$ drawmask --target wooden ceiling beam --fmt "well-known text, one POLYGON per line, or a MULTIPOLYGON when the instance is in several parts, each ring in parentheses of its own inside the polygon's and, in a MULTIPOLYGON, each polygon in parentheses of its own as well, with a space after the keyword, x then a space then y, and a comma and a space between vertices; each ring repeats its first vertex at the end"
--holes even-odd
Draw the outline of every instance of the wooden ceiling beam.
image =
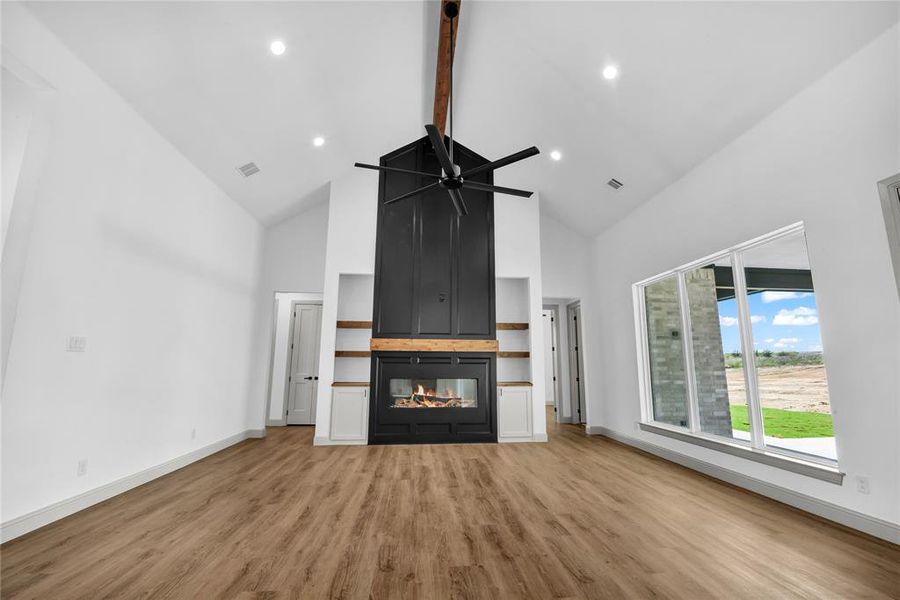
POLYGON ((441 5, 438 49, 437 56, 434 100, 433 123, 443 136, 446 127, 450 92, 450 74, 452 67, 450 55, 451 33, 451 25, 453 28, 452 38, 454 46, 454 54, 458 30, 459 18, 449 19, 445 14, 444 8, 448 4, 456 4, 458 9, 462 0, 443 0, 441 5))

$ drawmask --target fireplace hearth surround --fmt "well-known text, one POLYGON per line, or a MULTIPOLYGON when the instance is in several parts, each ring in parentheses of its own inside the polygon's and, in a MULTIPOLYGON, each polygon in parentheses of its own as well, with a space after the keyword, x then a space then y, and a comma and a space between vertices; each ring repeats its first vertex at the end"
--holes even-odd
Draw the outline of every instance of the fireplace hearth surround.
MULTIPOLYGON (((382 172, 379 176, 378 212, 374 287, 369 424, 369 444, 497 442, 496 375, 496 329, 494 263, 493 194, 467 188, 464 193, 469 215, 459 216, 447 200, 445 191, 439 187, 387 206, 384 201, 419 188, 429 182, 426 178, 399 172, 382 172)), ((440 167, 427 136, 382 157, 380 165, 413 171, 440 173, 440 167)), ((485 164, 487 160, 455 142, 455 158, 463 171, 485 164)), ((478 174, 473 180, 489 184, 494 181, 491 170, 478 174)))
POLYGON ((370 413, 369 443, 390 443, 496 442, 495 379, 495 355, 490 353, 394 352, 380 352, 373 359, 375 375, 370 413), (418 395, 420 385, 423 392, 418 395))

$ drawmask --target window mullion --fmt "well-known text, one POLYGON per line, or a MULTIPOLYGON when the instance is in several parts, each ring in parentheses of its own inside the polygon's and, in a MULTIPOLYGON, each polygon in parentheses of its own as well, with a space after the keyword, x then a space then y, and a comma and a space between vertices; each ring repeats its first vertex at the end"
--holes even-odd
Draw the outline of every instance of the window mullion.
POLYGON ((691 432, 700 432, 700 418, 694 367, 693 338, 691 324, 688 293, 685 272, 677 272, 677 284, 681 315, 683 353, 684 357, 685 383, 687 389, 688 407, 688 427, 691 432))
POLYGON ((733 252, 732 258, 735 292, 737 302, 743 357, 743 365, 748 405, 748 412, 751 428, 751 442, 754 449, 765 449, 765 443, 762 413, 759 401, 758 382, 750 312, 747 291, 743 257, 740 252, 733 252))

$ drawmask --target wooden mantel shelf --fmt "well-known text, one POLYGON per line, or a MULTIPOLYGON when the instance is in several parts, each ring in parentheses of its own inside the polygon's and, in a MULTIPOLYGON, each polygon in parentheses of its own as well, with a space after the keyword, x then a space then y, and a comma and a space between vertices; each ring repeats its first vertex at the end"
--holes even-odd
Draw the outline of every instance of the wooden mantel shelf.
POLYGON ((531 387, 533 386, 532 382, 528 381, 501 381, 497 383, 498 387, 531 387))
POLYGON ((342 381, 336 381, 332 383, 332 387, 369 387, 369 381, 362 382, 342 381))
POLYGON ((342 329, 372 329, 373 321, 353 320, 337 320, 337 328, 342 329))
POLYGON ((529 324, 526 322, 499 322, 495 325, 497 330, 525 330, 529 329, 529 324))
POLYGON ((498 353, 498 358, 530 358, 530 353, 526 351, 502 351, 498 353))
POLYGON ((371 356, 371 351, 345 350, 336 350, 335 353, 335 357, 340 358, 363 358, 371 356))
POLYGON ((413 352, 417 351, 432 352, 448 351, 453 352, 498 352, 498 340, 470 339, 425 339, 419 338, 415 339, 401 338, 372 338, 370 342, 370 350, 375 351, 398 351, 413 352))

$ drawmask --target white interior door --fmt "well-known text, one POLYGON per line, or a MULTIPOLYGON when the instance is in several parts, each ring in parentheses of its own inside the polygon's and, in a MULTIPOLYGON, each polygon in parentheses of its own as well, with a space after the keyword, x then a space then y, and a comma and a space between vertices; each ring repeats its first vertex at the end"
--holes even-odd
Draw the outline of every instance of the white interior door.
POLYGON ((289 388, 286 416, 286 424, 311 425, 315 423, 315 416, 318 380, 319 341, 320 337, 322 306, 313 304, 297 304, 294 308, 291 345, 290 350, 289 388))

